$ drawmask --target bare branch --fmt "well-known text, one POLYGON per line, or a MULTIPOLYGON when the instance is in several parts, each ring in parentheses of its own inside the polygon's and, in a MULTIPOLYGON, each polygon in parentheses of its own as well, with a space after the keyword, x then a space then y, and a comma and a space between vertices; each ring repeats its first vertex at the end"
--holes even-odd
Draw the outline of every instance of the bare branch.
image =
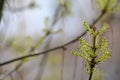
POLYGON ((8 72, 4 74, 2 75, 4 76, 0 76, 0 80, 3 80, 7 77, 11 75, 16 71, 22 66, 22 62, 20 62, 14 69, 9 72, 8 72))
POLYGON ((6 0, 0 0, 0 22, 2 18, 3 13, 2 15, 3 12, 3 9, 5 1, 6 0))

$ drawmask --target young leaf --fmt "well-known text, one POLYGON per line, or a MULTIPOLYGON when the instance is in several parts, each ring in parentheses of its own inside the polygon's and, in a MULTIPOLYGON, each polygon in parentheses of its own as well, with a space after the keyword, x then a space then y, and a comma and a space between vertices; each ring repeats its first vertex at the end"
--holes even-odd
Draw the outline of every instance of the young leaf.
POLYGON ((49 28, 49 24, 48 26, 49 22, 49 18, 47 16, 44 21, 45 25, 45 29, 43 30, 47 35, 50 31, 51 32, 49 28))
POLYGON ((41 37, 35 45, 34 48, 40 47, 42 44, 45 38, 44 36, 42 37, 41 37))
POLYGON ((103 10, 105 7, 107 3, 108 5, 108 0, 97 0, 97 2, 101 10, 103 10))
POLYGON ((95 45, 96 43, 95 47, 98 48, 99 46, 99 40, 100 38, 99 37, 101 36, 97 35, 95 41, 95 45))
MULTIPOLYGON (((107 59, 111 56, 109 46, 108 48, 109 44, 106 38, 102 37, 101 35, 107 31, 108 27, 107 23, 106 25, 105 23, 99 31, 98 32, 94 26, 92 29, 91 29, 89 24, 86 22, 84 22, 84 25, 87 31, 88 31, 92 38, 93 43, 91 45, 88 41, 84 40, 86 39, 80 38, 79 42, 80 41, 79 51, 75 51, 71 52, 73 53, 73 55, 79 56, 85 60, 86 62, 87 68, 87 72, 90 73, 90 77, 94 70, 96 65, 101 62, 107 59), (98 54, 103 54, 101 55, 103 56, 99 57, 100 55, 98 54)), ((90 78, 89 78, 90 80, 92 79, 90 78)))
POLYGON ((101 35, 107 31, 109 27, 108 26, 110 25, 106 24, 103 24, 103 26, 99 31, 99 35, 101 35))
POLYGON ((63 29, 59 29, 56 31, 52 32, 52 34, 57 34, 63 31, 61 30, 63 29))
POLYGON ((109 44, 107 40, 105 39, 107 38, 102 38, 101 43, 100 42, 98 53, 101 54, 99 53, 103 53, 107 50, 105 49, 108 49, 109 44))
POLYGON ((77 51, 73 50, 72 53, 73 55, 77 56, 81 56, 81 54, 77 51))
POLYGON ((89 22, 84 21, 84 25, 87 31, 91 34, 93 33, 92 29, 91 29, 89 24, 87 23, 89 22))
POLYGON ((85 45, 89 47, 92 47, 91 44, 84 39, 82 38, 80 38, 79 40, 81 44, 81 45, 85 45))
POLYGON ((111 51, 109 50, 110 49, 106 50, 103 56, 97 60, 96 61, 97 64, 106 60, 111 57, 111 53, 110 55, 111 51))
POLYGON ((29 36, 26 37, 26 42, 29 47, 32 47, 32 38, 29 36))

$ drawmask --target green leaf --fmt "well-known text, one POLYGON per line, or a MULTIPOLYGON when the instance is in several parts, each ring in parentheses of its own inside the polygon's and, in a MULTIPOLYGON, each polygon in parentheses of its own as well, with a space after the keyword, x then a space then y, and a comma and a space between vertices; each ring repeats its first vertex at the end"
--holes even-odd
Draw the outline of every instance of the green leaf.
POLYGON ((84 21, 84 25, 87 31, 88 31, 91 35, 93 31, 92 30, 90 27, 91 26, 87 23, 89 22, 84 21))
POLYGON ((109 44, 106 38, 102 38, 101 42, 99 46, 98 54, 104 53, 106 50, 107 49, 108 49, 109 44))
POLYGON ((89 22, 84 21, 84 25, 86 29, 89 33, 90 34, 93 36, 96 36, 97 34, 97 30, 96 32, 95 28, 91 28, 89 24, 87 23, 89 22))
POLYGON ((108 28, 108 24, 103 24, 103 26, 98 32, 94 27, 91 29, 89 24, 88 24, 85 20, 84 25, 86 29, 88 33, 89 32, 90 35, 91 33, 92 41, 93 41, 90 45, 89 41, 84 40, 86 39, 80 38, 79 42, 80 40, 80 44, 79 49, 78 51, 72 51, 72 54, 78 56, 79 56, 85 60, 88 68, 87 67, 88 71, 89 72, 90 72, 94 71, 96 64, 101 62, 107 59, 112 55, 110 54, 111 52, 109 48, 109 43, 106 38, 105 38, 101 35, 106 32, 108 28), (94 66, 92 69, 91 66, 94 66))
POLYGON ((47 16, 44 21, 45 25, 45 29, 43 30, 46 34, 47 33, 51 32, 49 28, 49 24, 48 26, 49 22, 49 18, 47 16))
POLYGON ((81 54, 82 57, 85 61, 90 62, 91 60, 91 58, 87 56, 86 56, 83 54, 81 54))
POLYGON ((109 27, 109 25, 107 24, 103 24, 103 26, 99 31, 99 35, 101 35, 107 31, 109 27))
POLYGON ((71 8, 72 4, 71 6, 71 0, 67 0, 63 1, 64 0, 58 0, 59 4, 61 7, 61 16, 64 17, 67 15, 72 14, 72 6, 71 8))
POLYGON ((101 10, 103 10, 105 7, 107 3, 108 5, 108 0, 97 0, 97 2, 101 10))
POLYGON ((99 35, 97 35, 95 41, 95 47, 98 48, 99 46, 99 38, 100 40, 99 35))
POLYGON ((32 38, 29 36, 26 37, 26 42, 29 47, 32 47, 32 38))
POLYGON ((81 54, 77 51, 73 50, 72 53, 73 55, 77 56, 81 56, 81 54))
POLYGON ((35 44, 34 48, 40 47, 44 41, 45 39, 44 35, 43 37, 40 37, 40 38, 36 44, 35 44))
POLYGON ((62 29, 58 29, 57 31, 52 32, 52 34, 57 34, 63 31, 62 29))
MULTIPOLYGON (((22 43, 15 41, 13 41, 11 45, 12 45, 12 49, 13 47, 17 52, 22 52, 26 49, 25 44, 21 42, 22 43)), ((21 54, 22 54, 23 53, 21 53, 21 54)))
POLYGON ((63 16, 65 16, 67 14, 71 14, 72 13, 72 9, 71 5, 72 7, 71 2, 70 0, 65 0, 63 7, 64 7, 63 16))
POLYGON ((97 60, 96 59, 96 63, 99 63, 104 61, 111 57, 111 53, 110 55, 111 51, 108 49, 107 49, 102 57, 97 60))
POLYGON ((81 58, 85 59, 88 63, 91 59, 83 53, 80 53, 74 50, 72 52, 73 55, 83 57, 81 58))
POLYGON ((65 0, 65 5, 69 12, 71 9, 71 1, 69 0, 65 0))
POLYGON ((89 47, 92 47, 91 44, 84 39, 82 38, 79 39, 79 40, 82 45, 85 45, 89 47))
POLYGON ((47 16, 44 21, 46 27, 48 28, 49 18, 47 16))
POLYGON ((93 52, 91 44, 84 39, 82 38, 80 38, 80 40, 81 46, 80 44, 79 48, 83 54, 89 57, 91 56, 94 57, 94 52, 93 52))

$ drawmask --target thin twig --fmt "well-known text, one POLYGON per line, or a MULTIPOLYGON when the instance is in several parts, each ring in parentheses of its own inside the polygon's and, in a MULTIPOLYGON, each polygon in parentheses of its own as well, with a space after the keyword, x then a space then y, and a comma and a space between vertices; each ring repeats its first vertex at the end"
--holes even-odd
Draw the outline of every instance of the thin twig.
POLYGON ((0 0, 0 21, 1 21, 3 14, 3 9, 5 2, 5 0, 0 0))
POLYGON ((14 69, 7 73, 2 77, 1 76, 0 80, 3 80, 4 79, 10 75, 11 75, 22 66, 22 62, 20 62, 14 69))
MULTIPOLYGON (((93 57, 91 61, 90 62, 90 72, 89 79, 87 80, 92 80, 92 77, 96 63, 95 62, 95 58, 97 57, 93 57)), ((96 39, 96 35, 93 39, 93 51, 95 55, 96 49, 96 45, 95 43, 96 39)))

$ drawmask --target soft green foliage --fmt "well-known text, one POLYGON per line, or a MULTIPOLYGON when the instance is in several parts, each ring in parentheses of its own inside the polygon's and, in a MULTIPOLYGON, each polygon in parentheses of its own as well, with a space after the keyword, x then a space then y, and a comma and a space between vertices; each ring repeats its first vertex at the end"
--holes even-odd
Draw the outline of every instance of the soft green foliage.
POLYGON ((107 24, 103 24, 103 27, 99 30, 98 34, 99 32, 99 35, 101 35, 107 31, 109 25, 107 24))
POLYGON ((91 34, 92 34, 92 29, 91 29, 89 24, 86 22, 84 22, 84 25, 87 31, 91 34))
POLYGON ((45 25, 45 27, 44 31, 47 35, 51 33, 50 29, 49 28, 49 18, 47 16, 44 21, 45 25))
POLYGON ((101 10, 102 8, 102 11, 108 2, 108 0, 97 0, 98 5, 99 4, 101 10))
POLYGON ((85 20, 84 25, 89 34, 93 35, 91 36, 96 36, 97 34, 96 30, 95 32, 94 29, 91 29, 89 24, 88 24, 85 20))
POLYGON ((12 44, 9 44, 14 50, 18 52, 17 54, 20 55, 25 55, 27 53, 23 53, 27 51, 25 51, 27 47, 26 43, 25 45, 25 40, 23 38, 19 39, 15 39, 17 38, 13 39, 10 43, 12 44))
POLYGON ((35 49, 41 46, 43 43, 45 39, 45 36, 40 37, 39 39, 33 47, 35 49))
MULTIPOLYGON (((30 37, 22 38, 24 37, 18 37, 20 38, 16 37, 14 38, 9 42, 8 46, 10 46, 15 52, 16 50, 16 55, 19 56, 23 56, 29 54, 28 47, 31 43, 30 41, 30 37)), ((28 61, 29 59, 27 57, 26 59, 22 59, 21 62, 23 63, 28 61)))
POLYGON ((56 31, 52 32, 52 34, 57 34, 62 32, 63 30, 61 28, 56 31))
POLYGON ((97 4, 98 3, 101 10, 104 10, 110 13, 114 13, 120 11, 120 3, 118 3, 118 0, 97 0, 97 4))
POLYGON ((32 45, 32 38, 29 36, 26 37, 26 42, 29 47, 32 47, 33 43, 32 45))
POLYGON ((82 38, 81 37, 79 41, 80 41, 79 51, 77 51, 73 50, 72 53, 73 55, 82 57, 86 62, 88 72, 90 72, 91 67, 94 67, 91 69, 94 69, 95 65, 97 65, 99 63, 103 62, 103 61, 108 59, 111 55, 110 52, 111 52, 109 48, 109 43, 106 38, 102 36, 107 30, 108 28, 108 24, 104 24, 102 28, 100 30, 96 30, 96 28, 90 28, 90 25, 86 22, 84 22, 84 25, 89 34, 91 35, 93 43, 90 44, 89 42, 82 38))
POLYGON ((44 31, 46 35, 44 36, 46 36, 50 34, 56 34, 62 32, 62 29, 61 28, 55 31, 53 31, 53 28, 49 28, 49 24, 48 26, 49 22, 49 18, 47 16, 44 21, 45 25, 45 29, 42 31, 44 31))
POLYGON ((107 38, 102 38, 100 45, 99 45, 97 53, 98 53, 98 57, 99 55, 103 55, 98 59, 97 58, 96 63, 99 63, 107 59, 111 56, 110 52, 111 52, 109 48, 108 49, 109 44, 107 40, 105 39, 107 38))
MULTIPOLYGON (((16 53, 17 56, 22 56, 27 55, 36 51, 38 50, 36 49, 42 45, 45 38, 44 36, 39 38, 38 41, 36 41, 33 45, 33 41, 32 37, 28 36, 24 36, 26 37, 18 37, 20 38, 16 37, 12 38, 12 40, 10 40, 10 41, 7 45, 11 47, 16 53)), ((20 61, 25 62, 26 62, 31 59, 27 58, 20 61)))

